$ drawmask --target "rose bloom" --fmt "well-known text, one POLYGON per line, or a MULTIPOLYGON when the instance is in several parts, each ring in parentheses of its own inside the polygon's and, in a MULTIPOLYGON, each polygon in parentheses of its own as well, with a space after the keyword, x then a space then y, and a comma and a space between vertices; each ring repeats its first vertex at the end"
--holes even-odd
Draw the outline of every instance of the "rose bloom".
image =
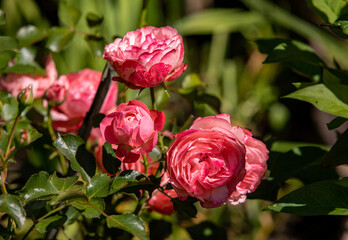
MULTIPOLYGON (((52 85, 52 89, 47 90, 47 95, 51 94, 57 98, 56 101, 61 100, 63 94, 65 96, 65 100, 61 105, 54 107, 51 112, 53 123, 53 128, 58 131, 67 132, 75 131, 81 127, 84 118, 91 106, 100 83, 102 75, 103 73, 89 69, 85 69, 77 73, 72 73, 60 76, 58 80, 52 85)), ((117 97, 117 83, 112 82, 100 111, 102 113, 107 114, 111 108, 115 105, 117 97)))
POLYGON ((32 89, 34 98, 39 98, 43 96, 46 90, 57 78, 57 72, 54 61, 53 61, 51 56, 48 56, 45 67, 46 73, 45 75, 20 74, 18 73, 9 73, 5 76, 0 78, 0 91, 6 91, 10 93, 14 96, 17 96, 19 92, 30 85, 32 86, 32 89))
POLYGON ((268 151, 263 143, 251 137, 251 133, 238 127, 232 127, 230 123, 230 117, 227 113, 218 115, 206 117, 195 120, 190 129, 176 135, 175 140, 170 147, 167 153, 167 166, 170 177, 170 181, 178 195, 180 200, 184 200, 189 196, 197 198, 200 202, 202 206, 208 208, 217 207, 227 202, 236 203, 245 201, 245 194, 255 190, 266 170, 266 165, 265 163, 268 158, 268 151))
POLYGON ((187 64, 183 63, 184 53, 184 48, 182 38, 175 29, 168 26, 159 28, 148 26, 137 30, 129 32, 122 39, 118 38, 112 43, 105 47, 104 57, 112 66, 119 75, 115 80, 123 83, 128 87, 132 89, 140 89, 148 87, 152 87, 162 83, 174 80, 180 76, 187 68, 187 64))
POLYGON ((151 152, 154 147, 157 143, 158 137, 158 132, 162 130, 164 126, 165 120, 164 112, 160 112, 156 110, 149 110, 145 104, 137 100, 133 100, 126 103, 122 103, 117 107, 116 112, 110 114, 105 117, 100 124, 100 128, 103 139, 111 144, 117 145, 116 154, 120 160, 128 163, 137 161, 140 154, 145 154, 151 152))

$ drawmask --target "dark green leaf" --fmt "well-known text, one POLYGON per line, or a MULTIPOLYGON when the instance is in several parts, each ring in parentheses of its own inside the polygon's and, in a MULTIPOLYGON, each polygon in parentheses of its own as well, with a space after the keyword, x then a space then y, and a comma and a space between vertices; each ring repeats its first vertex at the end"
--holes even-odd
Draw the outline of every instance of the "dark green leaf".
POLYGON ((65 2, 61 1, 59 5, 58 14, 59 19, 63 24, 64 25, 68 27, 73 28, 75 27, 79 20, 81 15, 81 11, 78 9, 71 6, 68 6, 65 2))
POLYGON ((86 17, 87 23, 89 27, 92 27, 97 26, 102 24, 103 20, 103 16, 100 16, 94 13, 90 12, 88 12, 86 17))
POLYGON ((3 72, 8 73, 28 74, 33 74, 31 75, 40 74, 42 75, 45 74, 45 70, 44 70, 37 64, 33 63, 29 65, 27 64, 16 63, 16 64, 6 67, 3 71, 3 72))
POLYGON ((83 144, 84 145, 79 146, 77 151, 76 154, 76 158, 78 163, 85 171, 90 177, 94 176, 96 172, 96 160, 94 156, 94 154, 87 150, 85 145, 83 144))
POLYGON ((46 172, 41 171, 37 174, 32 175, 29 179, 25 185, 18 193, 22 199, 23 199, 28 202, 29 201, 40 198, 41 197, 55 195, 59 193, 59 192, 54 186, 50 180, 49 178, 49 174, 46 172))
POLYGON ((0 69, 2 69, 8 66, 8 62, 12 60, 15 57, 16 53, 12 51, 3 51, 2 53, 1 51, 0 58, 0 69))
POLYGON ((102 156, 103 160, 103 165, 106 171, 110 172, 109 173, 114 175, 117 171, 118 173, 121 163, 121 162, 117 157, 115 153, 115 151, 109 143, 105 142, 103 146, 103 152, 102 156))
POLYGON ((191 218, 195 218, 197 214, 197 210, 194 204, 197 200, 198 199, 193 198, 189 198, 184 201, 180 201, 179 198, 172 198, 171 201, 173 204, 175 210, 184 214, 186 214, 191 218))
POLYGON ((53 198, 50 202, 51 205, 56 205, 63 202, 68 201, 70 202, 75 201, 88 201, 88 199, 86 195, 84 193, 76 191, 64 191, 66 192, 61 192, 57 197, 53 198))
POLYGON ((46 44, 47 48, 51 50, 53 52, 59 52, 63 50, 69 43, 73 38, 74 36, 74 31, 71 30, 66 28, 56 27, 52 27, 54 28, 51 28, 49 33, 49 37, 46 44))
POLYGON ((54 173, 51 177, 51 179, 50 179, 52 183, 57 190, 62 192, 63 191, 69 190, 71 186, 73 186, 76 182, 78 180, 78 176, 74 176, 70 177, 62 178, 57 177, 56 173, 54 173))
POLYGON ((8 50, 12 51, 16 51, 18 47, 18 41, 14 38, 7 36, 0 36, 0 52, 8 51, 8 50))
POLYGON ((0 10, 0 26, 5 24, 6 22, 6 14, 1 8, 0 10))
POLYGON ((330 151, 326 154, 323 160, 323 164, 329 166, 335 166, 343 164, 348 164, 348 147, 347 149, 348 143, 348 128, 339 138, 336 142, 332 147, 330 151))
POLYGON ((4 195, 0 195, 0 212, 5 213, 7 213, 15 222, 18 228, 21 229, 24 225, 26 214, 21 203, 15 196, 7 194, 2 194, 4 195))
POLYGON ((221 102, 219 98, 215 96, 207 94, 202 94, 197 97, 197 102, 199 103, 203 103, 207 104, 213 108, 217 113, 221 113, 221 102))
POLYGON ((132 214, 124 214, 120 215, 111 215, 106 218, 108 228, 117 228, 122 229, 132 234, 138 238, 142 240, 149 240, 149 236, 146 231, 145 229, 145 225, 142 219, 132 214))
POLYGON ((312 86, 311 86, 300 89, 284 97, 291 98, 300 100, 308 102, 312 104, 320 110, 328 113, 343 117, 348 118, 348 105, 343 102, 335 96, 335 94, 331 91, 323 84, 317 84, 312 86))
POLYGON ((311 184, 305 186, 286 195, 274 203, 264 209, 295 214, 300 215, 348 215, 348 178, 344 178, 339 180, 324 181, 311 184))
POLYGON ((305 184, 331 179, 337 179, 338 177, 334 169, 328 168, 324 168, 320 162, 327 151, 316 147, 295 147, 295 148, 285 153, 273 152, 270 153, 267 163, 270 173, 268 179, 263 180, 257 190, 253 193, 248 195, 248 198, 259 198, 274 201, 276 200, 278 190, 287 179, 292 178, 296 178, 301 180, 305 184))
POLYGON ((67 134, 69 135, 67 135, 62 136, 58 135, 58 139, 52 144, 70 161, 71 165, 71 168, 76 171, 80 172, 83 179, 88 182, 90 178, 83 168, 81 166, 77 161, 75 156, 80 145, 84 143, 82 139, 79 137, 72 135, 67 134))
POLYGON ((72 202, 72 206, 81 211, 84 216, 88 218, 99 218, 101 214, 101 211, 103 211, 105 207, 105 203, 104 203, 103 199, 99 198, 92 198, 90 201, 86 202, 72 202))
POLYGON ((145 177, 144 175, 134 170, 124 170, 126 171, 122 171, 114 180, 111 186, 110 193, 114 193, 118 191, 122 188, 126 186, 127 186, 127 184, 135 182, 138 182, 145 177))
POLYGON ((35 200, 37 201, 32 201, 28 203, 26 203, 24 207, 27 214, 27 217, 33 219, 37 219, 47 214, 47 210, 46 207, 48 200, 35 200))
POLYGON ((59 228, 66 222, 67 218, 65 215, 55 215, 46 218, 38 222, 35 226, 38 232, 39 232, 42 234, 46 232, 46 231, 50 229, 59 228))
POLYGON ((41 28, 37 28, 37 27, 32 25, 28 25, 28 26, 21 27, 18 31, 16 36, 22 46, 26 46, 34 44, 43 40, 44 39, 48 37, 48 33, 46 29, 41 28))
POLYGON ((100 174, 102 175, 97 175, 93 176, 86 188, 86 193, 89 198, 96 197, 105 197, 109 194, 110 190, 111 181, 110 177, 105 174, 100 174))
POLYGON ((334 118, 330 123, 327 123, 327 126, 329 130, 331 130, 335 129, 339 127, 347 121, 348 121, 348 119, 340 117, 338 117, 334 118))

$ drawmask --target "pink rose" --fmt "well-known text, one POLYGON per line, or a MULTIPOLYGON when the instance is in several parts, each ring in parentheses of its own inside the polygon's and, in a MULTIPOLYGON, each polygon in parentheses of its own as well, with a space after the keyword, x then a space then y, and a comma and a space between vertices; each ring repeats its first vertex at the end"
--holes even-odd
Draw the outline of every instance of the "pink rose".
POLYGON ((3 77, 0 77, 0 91, 6 91, 10 93, 14 96, 17 96, 19 92, 30 85, 32 86, 32 89, 34 98, 39 98, 43 96, 47 88, 56 80, 57 76, 57 72, 54 61, 53 61, 51 56, 48 56, 46 63, 46 74, 44 75, 21 74, 15 73, 10 73, 3 77))
POLYGON ((104 118, 100 124, 100 129, 104 139, 111 144, 117 145, 116 154, 121 161, 128 162, 134 162, 138 160, 140 154, 145 154, 151 152, 157 142, 158 136, 158 131, 161 131, 164 126, 165 116, 163 112, 159 112, 156 110, 149 110, 145 104, 137 100, 133 100, 129 102, 120 104, 117 108, 115 112, 108 115, 104 118))
MULTIPOLYGON (((52 87, 54 89, 50 89, 46 92, 57 91, 59 95, 65 93, 66 97, 64 103, 53 108, 51 112, 53 121, 53 126, 57 131, 70 132, 76 130, 81 127, 84 117, 90 108, 101 80, 102 73, 89 69, 85 69, 77 73, 72 73, 60 76, 59 78, 52 87)), ((115 105, 117 97, 117 85, 113 82, 110 87, 100 111, 102 113, 107 114, 110 109, 115 105)))
POLYGON ((128 87, 132 89, 140 89, 148 87, 152 87, 162 83, 174 80, 180 76, 187 67, 187 64, 183 63, 184 53, 184 48, 182 38, 175 29, 168 26, 159 28, 148 26, 134 31, 128 32, 123 39, 118 38, 112 43, 105 47, 104 57, 113 67, 119 76, 115 80, 123 83, 128 87))
POLYGON ((240 127, 235 126, 232 127, 232 131, 239 140, 245 145, 246 149, 246 163, 245 167, 246 171, 246 174, 243 180, 237 185, 236 189, 228 199, 229 202, 234 205, 245 202, 247 193, 254 192, 259 185, 261 181, 261 179, 264 175, 267 169, 267 165, 266 162, 269 158, 268 154, 269 152, 264 143, 252 137, 252 133, 247 130, 240 127))
POLYGON ((175 140, 167 153, 167 165, 170 176, 170 181, 178 194, 180 199, 186 199, 188 195, 199 199, 203 207, 216 207, 228 202, 235 204, 240 203, 245 201, 246 193, 254 191, 259 184, 262 177, 266 170, 266 162, 268 158, 268 150, 262 142, 252 138, 250 132, 239 127, 232 127, 230 123, 230 117, 227 113, 218 115, 200 118, 196 119, 190 129, 183 132, 177 135, 175 140))

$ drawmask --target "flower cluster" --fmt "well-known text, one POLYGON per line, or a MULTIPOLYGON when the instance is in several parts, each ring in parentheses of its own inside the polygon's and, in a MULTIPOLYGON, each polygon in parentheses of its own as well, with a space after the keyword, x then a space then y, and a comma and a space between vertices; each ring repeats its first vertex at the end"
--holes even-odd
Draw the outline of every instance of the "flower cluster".
MULTIPOLYGON (((152 160, 148 154, 152 152, 165 125, 165 112, 149 109, 142 101, 132 100, 116 106, 117 94, 117 85, 114 81, 110 87, 100 111, 107 115, 100 123, 100 132, 92 132, 92 138, 97 140, 98 144, 95 148, 95 154, 98 164, 103 172, 107 172, 104 167, 101 154, 104 142, 110 143, 117 157, 122 162, 120 170, 135 170, 146 175, 154 175, 159 171, 161 178, 160 188, 154 191, 146 203, 149 209, 165 214, 171 214, 174 210, 171 198, 178 198, 182 200, 192 197, 200 201, 201 205, 206 208, 218 207, 226 203, 237 204, 245 202, 247 194, 254 191, 258 187, 267 167, 268 151, 264 143, 254 138, 250 131, 237 126, 232 126, 229 114, 221 114, 214 116, 200 117, 195 120, 189 129, 175 135, 165 130, 163 136, 175 137, 168 150, 161 148, 164 157, 158 161, 152 160), (164 170, 158 170, 160 160, 165 164, 164 170), (169 182, 174 189, 164 189, 169 182)), ((146 27, 126 34, 123 39, 119 38, 105 47, 104 57, 111 65, 118 75, 112 79, 118 81, 133 89, 141 89, 158 85, 178 78, 187 69, 187 64, 183 63, 184 55, 184 48, 182 38, 175 29, 167 26, 162 28, 146 27)), ((81 127, 83 120, 91 106, 103 73, 88 69, 57 77, 57 71, 51 57, 47 58, 46 75, 10 74, 0 79, 0 90, 5 90, 15 95, 30 84, 32 89, 34 98, 45 96, 51 109, 53 127, 56 131, 73 133, 81 127)))

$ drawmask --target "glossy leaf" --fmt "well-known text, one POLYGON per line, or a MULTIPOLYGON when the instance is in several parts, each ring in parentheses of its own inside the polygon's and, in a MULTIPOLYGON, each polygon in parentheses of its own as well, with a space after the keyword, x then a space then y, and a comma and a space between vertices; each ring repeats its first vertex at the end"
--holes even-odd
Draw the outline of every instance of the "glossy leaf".
POLYGON ((134 170, 124 170, 126 171, 122 171, 113 181, 111 186, 110 193, 114 193, 118 191, 122 188, 126 186, 130 183, 138 182, 145 177, 144 175, 134 170))
POLYGON ((7 36, 0 36, 0 52, 8 51, 9 50, 13 51, 17 50, 18 46, 18 41, 14 38, 7 36))
POLYGON ((9 93, 2 91, 0 91, 0 97, 2 104, 2 108, 0 112, 0 116, 6 121, 7 121, 11 120, 15 118, 18 112, 18 103, 16 99, 9 93))
POLYGON ((101 211, 103 211, 105 207, 105 203, 104 203, 103 199, 99 198, 92 198, 90 201, 86 202, 72 202, 72 206, 81 211, 84 216, 88 218, 99 218, 101 214, 101 211), (90 205, 92 204, 93 206, 90 205))
POLYGON ((33 25, 27 25, 29 26, 24 26, 19 29, 16 36, 22 46, 26 46, 34 44, 41 41, 46 38, 48 37, 48 33, 46 29, 42 28, 39 28, 33 25))
POLYGON ((59 5, 58 14, 59 19, 63 24, 64 25, 71 28, 74 28, 78 22, 81 16, 81 11, 78 9, 67 5, 66 2, 61 1, 59 5))
POLYGON ((273 211, 290 213, 300 215, 348 215, 348 197, 347 193, 348 189, 348 178, 343 178, 343 179, 332 181, 326 181, 314 183, 303 187, 288 194, 269 206, 264 209, 273 211))
POLYGON ((60 227, 66 222, 67 218, 65 215, 55 215, 46 218, 38 222, 35 226, 36 230, 42 234, 46 232, 47 230, 60 227))
POLYGON ((22 199, 28 202, 29 201, 43 197, 58 194, 59 192, 54 186, 50 180, 49 178, 49 174, 46 172, 41 171, 37 174, 32 175, 22 189, 18 191, 18 193, 22 199))
POLYGON ((62 192, 63 191, 69 190, 76 182, 78 180, 78 176, 74 176, 70 177, 62 178, 57 177, 56 173, 54 173, 51 177, 50 179, 52 183, 57 190, 62 192))
POLYGON ((335 94, 331 91, 323 84, 318 84, 310 86, 298 90, 284 97, 289 98, 296 99, 308 102, 312 104, 320 110, 328 113, 343 117, 348 118, 348 105, 343 102, 335 96, 335 94))
POLYGON ((111 215, 106 218, 108 228, 117 228, 122 229, 132 234, 136 237, 142 240, 149 240, 149 235, 147 234, 143 220, 136 216, 132 214, 124 214, 120 215, 111 215))
POLYGON ((328 166, 335 166, 344 164, 348 164, 348 147, 347 149, 348 143, 348 128, 339 138, 335 143, 330 150, 325 156, 322 163, 328 166))
POLYGON ((9 61, 10 61, 15 57, 16 53, 12 51, 3 51, 2 53, 1 51, 0 58, 0 70, 8 66, 9 61))
POLYGON ((80 172, 83 179, 88 182, 90 178, 83 168, 81 166, 77 161, 75 156, 79 147, 80 146, 84 143, 82 139, 79 137, 72 135, 67 134, 69 135, 67 135, 61 136, 59 134, 57 140, 52 144, 70 161, 71 165, 71 168, 76 171, 80 172))
POLYGON ((60 203, 68 201, 69 202, 74 202, 79 201, 79 202, 83 201, 88 201, 88 199, 85 193, 77 191, 65 191, 63 192, 62 192, 57 196, 53 198, 52 199, 50 202, 51 205, 56 205, 60 203))
POLYGON ((52 28, 51 28, 49 33, 49 37, 46 44, 47 48, 51 50, 53 52, 59 52, 63 50, 70 42, 73 39, 74 35, 74 31, 71 30, 66 28, 58 27, 54 27, 52 28))
POLYGON ((4 195, 0 195, 0 212, 3 213, 7 213, 15 222, 18 228, 20 229, 24 226, 26 214, 21 203, 15 196, 8 194, 2 194, 4 195))
POLYGON ((92 177, 86 189, 86 193, 89 198, 96 197, 105 197, 109 194, 110 190, 111 181, 110 177, 105 174, 100 174, 102 175, 96 175, 92 177))
POLYGON ((115 153, 115 151, 109 143, 105 142, 103 146, 102 159, 103 157, 103 165, 104 167, 109 173, 114 175, 119 170, 121 163, 121 162, 117 157, 115 153))

